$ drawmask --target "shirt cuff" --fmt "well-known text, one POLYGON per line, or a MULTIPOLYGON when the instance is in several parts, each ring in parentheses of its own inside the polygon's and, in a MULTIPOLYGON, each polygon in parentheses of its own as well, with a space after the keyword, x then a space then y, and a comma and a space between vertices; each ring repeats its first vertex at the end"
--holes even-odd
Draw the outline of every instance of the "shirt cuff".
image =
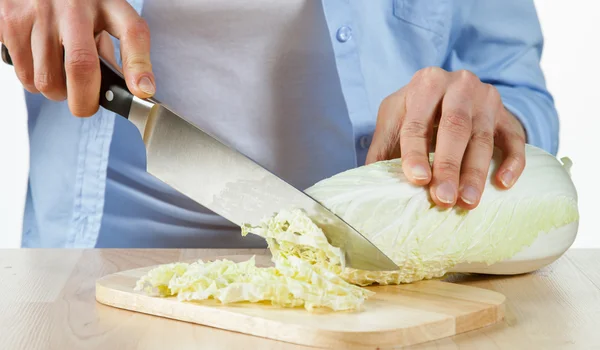
POLYGON ((505 86, 496 86, 501 96, 504 107, 516 117, 522 125, 525 131, 527 143, 542 149, 551 154, 556 155, 558 150, 558 118, 552 102, 540 96, 535 92, 525 88, 517 88, 505 86))

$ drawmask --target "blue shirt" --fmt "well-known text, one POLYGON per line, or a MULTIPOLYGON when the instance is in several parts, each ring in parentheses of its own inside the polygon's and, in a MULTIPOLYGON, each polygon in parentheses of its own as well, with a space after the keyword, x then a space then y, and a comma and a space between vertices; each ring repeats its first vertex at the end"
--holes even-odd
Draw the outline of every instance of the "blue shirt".
MULTIPOLYGON (((429 66, 438 66, 450 71, 466 69, 478 75, 482 81, 496 86, 506 107, 520 120, 526 130, 528 142, 556 155, 558 147, 558 117, 539 65, 543 39, 532 0, 427 0, 390 0, 386 1, 328 0, 322 3, 332 49, 346 112, 336 123, 349 122, 354 156, 351 166, 363 165, 375 124, 378 107, 383 99, 406 84, 417 70, 429 66)), ((28 192, 24 220, 23 247, 72 247, 83 248, 117 246, 122 247, 243 247, 262 246, 262 240, 251 237, 239 239, 239 229, 223 223, 198 205, 145 173, 144 145, 133 141, 135 130, 129 122, 103 109, 91 118, 80 119, 71 115, 65 102, 59 103, 46 100, 40 95, 26 94, 29 122, 31 162, 28 192)), ((143 1, 131 1, 132 5, 141 13, 143 1)), ((306 148, 320 146, 307 136, 306 148)))

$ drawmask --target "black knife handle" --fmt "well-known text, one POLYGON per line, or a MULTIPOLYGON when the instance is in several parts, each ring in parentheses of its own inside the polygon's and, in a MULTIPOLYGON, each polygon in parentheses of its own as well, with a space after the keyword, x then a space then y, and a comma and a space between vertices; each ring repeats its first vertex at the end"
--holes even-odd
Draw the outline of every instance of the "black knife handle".
POLYGON ((99 104, 103 107, 128 119, 134 96, 128 89, 122 74, 111 66, 110 64, 100 57, 101 78, 100 99, 99 104))
POLYGON ((2 44, 1 51, 1 56, 3 61, 9 65, 13 65, 12 60, 8 51, 8 50, 4 44, 2 44))
MULTIPOLYGON (((101 81, 99 105, 128 119, 134 96, 128 89, 122 74, 115 69, 107 62, 99 56, 101 72, 101 81)), ((2 60, 9 65, 14 65, 8 50, 4 44, 2 44, 1 51, 2 60)))

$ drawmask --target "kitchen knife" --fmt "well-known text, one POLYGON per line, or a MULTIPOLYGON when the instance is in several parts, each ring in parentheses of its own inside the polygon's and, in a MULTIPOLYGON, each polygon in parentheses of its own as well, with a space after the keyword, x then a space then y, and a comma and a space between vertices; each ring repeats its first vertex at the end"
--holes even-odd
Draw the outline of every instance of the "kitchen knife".
MULTIPOLYGON (((122 74, 110 66, 104 59, 100 58, 101 76, 100 105, 132 122, 140 132, 147 151, 147 169, 149 173, 200 204, 237 225, 249 224, 256 225, 264 218, 284 209, 302 208, 316 224, 323 229, 330 243, 344 251, 347 266, 363 270, 397 270, 398 266, 380 250, 352 227, 308 195, 287 183, 252 160, 198 128, 155 99, 141 99, 134 96, 128 89, 122 74)), ((8 51, 2 44, 2 58, 5 63, 13 64, 8 51)))

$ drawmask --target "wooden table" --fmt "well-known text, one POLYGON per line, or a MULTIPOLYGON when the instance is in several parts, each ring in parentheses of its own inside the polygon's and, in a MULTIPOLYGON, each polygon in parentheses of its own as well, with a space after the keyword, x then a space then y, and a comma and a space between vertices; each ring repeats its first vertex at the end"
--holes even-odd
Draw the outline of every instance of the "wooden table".
MULTIPOLYGON (((163 263, 200 258, 206 259, 217 256, 257 254, 257 263, 269 261, 263 250, 0 250, 0 349, 170 349, 307 349, 303 347, 117 309, 102 305, 95 301, 95 280, 101 276, 123 270, 163 263)), ((468 333, 416 346, 412 349, 600 349, 600 250, 571 250, 555 263, 533 274, 507 277, 473 276, 452 277, 453 282, 501 291, 507 298, 506 318, 503 323, 468 333)))

